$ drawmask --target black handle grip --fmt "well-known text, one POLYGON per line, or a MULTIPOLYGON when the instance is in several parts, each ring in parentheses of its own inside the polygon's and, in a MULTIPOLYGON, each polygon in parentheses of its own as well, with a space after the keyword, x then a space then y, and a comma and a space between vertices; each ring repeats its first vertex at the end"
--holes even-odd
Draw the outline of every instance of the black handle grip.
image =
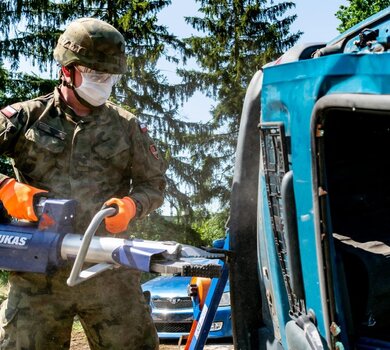
POLYGON ((117 204, 108 205, 104 204, 101 209, 102 210, 109 208, 111 208, 115 209, 115 211, 113 214, 106 216, 108 217, 112 217, 118 214, 119 210, 119 208, 117 204))
POLYGON ((203 265, 201 264, 197 265, 193 265, 187 264, 189 265, 184 265, 182 271, 182 276, 194 277, 215 278, 219 278, 221 275, 222 266, 217 264, 207 264, 203 265))

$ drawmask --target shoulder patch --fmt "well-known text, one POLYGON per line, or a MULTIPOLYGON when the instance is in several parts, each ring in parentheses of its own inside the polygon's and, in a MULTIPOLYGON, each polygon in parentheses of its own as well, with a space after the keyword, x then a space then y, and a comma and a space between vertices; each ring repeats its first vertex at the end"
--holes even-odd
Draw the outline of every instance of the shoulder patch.
POLYGON ((159 156, 157 148, 153 143, 152 145, 150 145, 149 149, 152 154, 154 158, 159 159, 159 156))
POLYGON ((18 113, 18 111, 10 105, 0 110, 0 112, 8 118, 12 118, 14 115, 18 113))
POLYGON ((143 123, 139 123, 139 126, 142 133, 146 133, 148 130, 147 125, 143 123))

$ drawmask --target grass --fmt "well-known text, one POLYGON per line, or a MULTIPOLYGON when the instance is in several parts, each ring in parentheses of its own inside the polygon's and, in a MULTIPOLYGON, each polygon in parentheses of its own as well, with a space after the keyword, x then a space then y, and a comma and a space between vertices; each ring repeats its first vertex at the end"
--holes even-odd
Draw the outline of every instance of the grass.
POLYGON ((72 331, 74 332, 78 332, 83 331, 83 328, 80 322, 77 318, 78 317, 76 317, 73 323, 72 331))

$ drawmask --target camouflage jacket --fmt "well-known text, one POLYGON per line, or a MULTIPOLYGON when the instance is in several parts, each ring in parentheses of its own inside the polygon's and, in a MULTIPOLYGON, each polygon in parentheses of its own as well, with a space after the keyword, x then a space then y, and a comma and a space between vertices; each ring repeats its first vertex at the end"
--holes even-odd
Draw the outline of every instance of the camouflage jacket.
MULTIPOLYGON (((78 202, 77 219, 77 229, 84 229, 92 217, 108 198, 130 196, 137 202, 137 217, 143 217, 162 204, 165 185, 165 163, 147 132, 134 115, 112 103, 108 102, 87 117, 78 117, 60 98, 59 90, 55 89, 54 93, 28 101, 14 104, 3 108, 0 113, 0 153, 13 158, 16 169, 23 181, 35 187, 48 190, 55 198, 72 198, 78 202)), ((5 175, 0 175, 1 180, 5 175)))

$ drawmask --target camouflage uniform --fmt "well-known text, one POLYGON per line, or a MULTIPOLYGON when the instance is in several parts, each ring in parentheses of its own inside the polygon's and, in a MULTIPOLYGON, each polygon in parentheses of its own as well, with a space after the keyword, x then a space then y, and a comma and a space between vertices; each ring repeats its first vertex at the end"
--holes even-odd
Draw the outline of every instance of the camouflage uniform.
MULTIPOLYGON (((162 204, 163 198, 165 164, 145 129, 132 114, 110 102, 96 109, 87 117, 78 117, 59 99, 59 90, 55 89, 55 93, 3 108, 0 114, 0 153, 13 158, 17 169, 25 182, 35 187, 48 190, 55 198, 74 198, 78 203, 76 232, 80 233, 85 229, 91 218, 108 198, 130 196, 137 204, 137 217, 143 217, 162 204)), ((1 316, 2 327, 0 349, 67 349, 74 315, 78 315, 86 331, 92 349, 156 349, 158 341, 155 329, 140 289, 139 272, 119 269, 107 272, 79 286, 70 288, 65 285, 70 269, 66 267, 49 276, 21 273, 13 273, 10 278, 10 298, 2 305, 1 316)))

